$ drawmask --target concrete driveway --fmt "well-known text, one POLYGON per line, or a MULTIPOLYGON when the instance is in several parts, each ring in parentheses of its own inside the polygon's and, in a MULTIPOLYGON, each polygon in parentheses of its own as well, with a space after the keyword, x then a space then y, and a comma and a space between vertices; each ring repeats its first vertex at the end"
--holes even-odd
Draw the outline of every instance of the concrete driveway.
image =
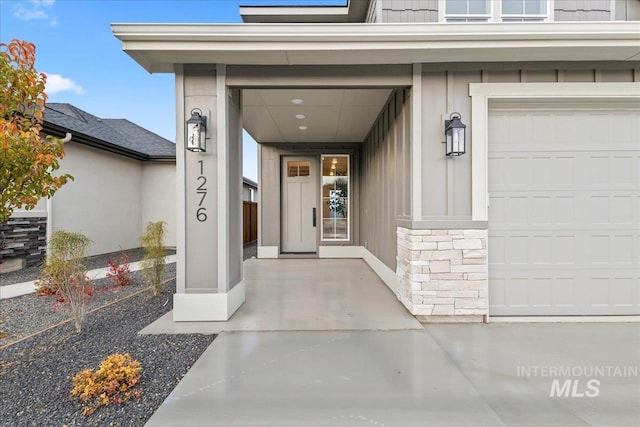
MULTIPOLYGON (((398 300, 360 260, 321 261, 273 260, 262 264, 262 279, 251 276, 254 297, 260 295, 269 311, 252 304, 240 310, 231 332, 221 333, 151 418, 147 426, 564 426, 640 426, 640 323, 602 323, 472 324, 424 325, 424 329, 407 320, 398 300), (349 272, 340 290, 325 274, 342 268, 349 272), (328 330, 295 330, 296 321, 308 327, 310 318, 318 319, 328 330), (303 302, 305 285, 312 294, 307 309, 288 307, 303 302), (276 316, 277 299, 288 306, 279 310, 287 315, 276 316), (371 295, 376 310, 367 310, 367 295, 371 295), (292 294, 286 291, 287 286, 298 287, 292 294), (299 267, 302 276, 291 277, 299 267), (262 315, 268 327, 260 327, 262 315)), ((174 324, 169 331, 166 318, 152 328, 154 333, 181 332, 174 324)), ((183 332, 192 332, 207 326, 186 325, 183 332)), ((214 331, 231 329, 216 325, 214 331)))

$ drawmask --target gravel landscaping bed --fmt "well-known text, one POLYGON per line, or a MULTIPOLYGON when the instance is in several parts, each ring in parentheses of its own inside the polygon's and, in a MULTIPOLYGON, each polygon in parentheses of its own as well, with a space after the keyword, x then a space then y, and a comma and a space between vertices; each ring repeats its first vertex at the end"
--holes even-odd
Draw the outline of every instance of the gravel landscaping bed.
MULTIPOLYGON (((89 314, 80 334, 76 334, 72 321, 0 350, 0 403, 2 412, 0 426, 60 426, 64 425, 103 426, 142 426, 173 389, 191 366, 214 339, 214 335, 187 334, 181 335, 152 335, 138 336, 137 332, 172 309, 172 295, 175 291, 175 280, 170 280, 161 296, 154 297, 149 290, 89 314), (69 396, 72 377, 82 369, 97 368, 102 360, 112 353, 130 353, 134 359, 140 361, 143 371, 142 379, 137 386, 142 392, 141 398, 118 405, 109 405, 98 409, 93 415, 83 416, 81 404, 69 396)), ((33 295, 2 301, 3 320, 12 325, 19 316, 20 322, 33 324, 35 330, 66 318, 65 307, 51 315, 52 301, 33 295)), ((123 288, 118 294, 113 290, 95 293, 91 303, 103 303, 143 289, 145 285, 138 284, 123 288)), ((174 276, 173 266, 168 266, 167 276, 174 276)), ((0 342, 0 346, 5 345, 11 337, 0 342)))
MULTIPOLYGON (((141 261, 144 255, 144 250, 141 248, 137 248, 118 252, 98 255, 85 258, 84 262, 88 270, 108 267, 107 260, 115 258, 120 259, 121 255, 127 254, 130 258, 130 262, 141 261)), ((33 266, 27 268, 7 273, 0 274, 0 285, 6 285, 25 282, 38 279, 40 272, 40 266, 33 266)), ((168 250, 167 255, 175 254, 175 250, 168 250)))
MULTIPOLYGON (((29 294, 20 297, 3 300, 0 304, 0 342, 0 347, 71 318, 66 306, 62 303, 56 303, 56 296, 40 296, 36 294, 29 294)), ((132 280, 129 285, 121 287, 114 287, 112 281, 108 278, 92 281, 93 295, 87 299, 87 311, 146 289, 151 293, 151 291, 145 282, 141 270, 130 274, 132 280)), ((165 265, 165 279, 174 277, 176 267, 174 263, 165 265)))
POLYGON ((257 242, 256 242, 245 245, 243 248, 243 260, 246 260, 252 258, 257 258, 257 242))

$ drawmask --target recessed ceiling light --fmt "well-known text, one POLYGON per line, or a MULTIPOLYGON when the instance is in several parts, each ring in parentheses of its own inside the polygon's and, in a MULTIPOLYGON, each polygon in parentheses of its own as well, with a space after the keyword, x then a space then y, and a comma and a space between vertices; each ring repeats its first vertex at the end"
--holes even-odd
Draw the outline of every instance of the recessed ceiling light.
POLYGON ((300 130, 306 130, 309 128, 305 125, 302 125, 298 127, 300 130))
POLYGON ((306 118, 307 117, 303 114, 296 114, 295 118, 296 116, 296 120, 297 119, 301 120, 306 118))
POLYGON ((291 100, 292 103, 298 105, 302 104, 303 102, 303 100, 299 98, 295 98, 291 100))

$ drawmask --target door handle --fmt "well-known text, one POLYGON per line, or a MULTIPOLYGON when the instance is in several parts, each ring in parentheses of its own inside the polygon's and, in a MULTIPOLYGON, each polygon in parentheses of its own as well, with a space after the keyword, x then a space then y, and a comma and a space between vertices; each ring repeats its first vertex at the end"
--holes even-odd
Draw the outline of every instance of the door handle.
POLYGON ((314 208, 316 207, 312 208, 312 216, 313 214, 312 219, 313 227, 316 227, 316 208, 314 208))

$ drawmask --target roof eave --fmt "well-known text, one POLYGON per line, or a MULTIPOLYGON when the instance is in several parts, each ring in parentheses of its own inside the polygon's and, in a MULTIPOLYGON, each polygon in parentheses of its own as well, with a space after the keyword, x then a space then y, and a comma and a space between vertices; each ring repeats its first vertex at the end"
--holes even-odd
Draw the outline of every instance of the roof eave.
POLYGON ((122 155, 129 158, 142 161, 175 161, 176 156, 162 155, 150 155, 126 148, 67 128, 47 121, 45 120, 43 126, 43 132, 47 134, 60 138, 64 137, 66 133, 72 133, 72 141, 116 154, 122 155))
POLYGON ((460 62, 584 61, 640 61, 640 28, 637 22, 573 22, 567 23, 402 24, 181 24, 112 24, 113 34, 123 42, 123 50, 149 72, 174 72, 174 64, 187 63, 221 63, 233 65, 321 65, 394 64, 460 62))

